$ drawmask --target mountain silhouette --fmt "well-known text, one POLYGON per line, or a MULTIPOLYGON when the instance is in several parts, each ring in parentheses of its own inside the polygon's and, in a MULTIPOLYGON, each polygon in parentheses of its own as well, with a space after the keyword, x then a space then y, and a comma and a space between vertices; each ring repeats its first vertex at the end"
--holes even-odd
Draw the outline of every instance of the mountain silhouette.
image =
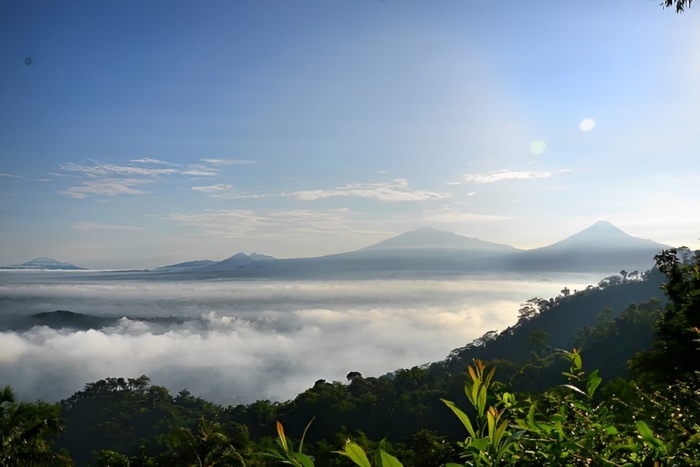
POLYGON ((514 247, 485 241, 470 237, 460 235, 450 232, 438 230, 430 227, 425 227, 418 229, 409 231, 362 249, 361 251, 399 249, 416 249, 420 248, 433 249, 449 249, 478 251, 492 253, 508 253, 517 251, 514 247))
POLYGON ((0 269, 21 269, 44 270, 84 270, 86 269, 70 264, 71 263, 60 262, 50 258, 41 257, 19 264, 12 265, 4 267, 0 267, 0 269))
POLYGON ((540 270, 608 272, 617 271, 623 269, 645 271, 654 265, 654 256, 669 246, 649 240, 631 236, 607 221, 602 220, 581 231, 549 246, 525 251, 511 258, 508 262, 508 266, 515 269, 540 270))

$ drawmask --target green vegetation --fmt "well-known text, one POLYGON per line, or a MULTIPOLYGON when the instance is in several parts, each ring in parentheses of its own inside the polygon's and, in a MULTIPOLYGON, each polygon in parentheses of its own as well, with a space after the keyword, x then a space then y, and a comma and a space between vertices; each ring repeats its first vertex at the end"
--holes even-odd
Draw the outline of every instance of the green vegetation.
POLYGON ((700 454, 700 252, 673 249, 656 256, 657 269, 643 274, 622 272, 582 291, 563 290, 560 296, 550 299, 535 298, 522 305, 518 323, 502 332, 490 332, 438 362, 377 377, 363 377, 359 372, 349 372, 346 383, 321 380, 289 402, 258 401, 253 404, 223 407, 203 400, 183 390, 173 397, 164 387, 150 385, 149 378, 110 378, 89 384, 59 405, 17 403, 8 387, 1 394, 2 465, 72 465, 113 466, 333 466, 394 467, 400 466, 591 465, 695 465, 700 454), (298 441, 284 432, 302 434, 298 441), (51 439, 64 454, 56 454, 51 439))
POLYGON ((14 394, 9 387, 5 386, 0 392, 0 466, 58 466, 73 465, 68 457, 55 453, 52 448, 52 443, 47 437, 59 434, 63 428, 63 422, 60 416, 60 409, 57 405, 53 405, 42 402, 33 403, 17 402, 14 394))

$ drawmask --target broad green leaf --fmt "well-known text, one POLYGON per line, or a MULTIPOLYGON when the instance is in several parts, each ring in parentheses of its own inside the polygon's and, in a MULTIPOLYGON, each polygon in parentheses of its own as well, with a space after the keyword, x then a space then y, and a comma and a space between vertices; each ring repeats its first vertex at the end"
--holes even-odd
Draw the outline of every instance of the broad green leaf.
POLYGON ((489 439, 491 439, 493 444, 493 442, 495 431, 496 415, 494 407, 490 407, 487 413, 488 435, 489 439))
POLYGON ((488 438, 481 438, 477 439, 472 439, 470 443, 469 442, 469 446, 474 448, 479 451, 484 452, 482 451, 487 451, 490 443, 488 438))
POLYGON ((314 462, 306 455, 300 452, 299 452, 290 453, 294 460, 298 461, 301 466, 306 467, 314 467, 314 462))
POLYGON ((480 415, 482 415, 486 409, 487 396, 486 387, 482 386, 480 389, 478 396, 478 403, 477 410, 480 415))
POLYGON ((653 445, 660 448, 664 451, 666 451, 666 447, 664 443, 660 440, 656 438, 651 430, 645 422, 640 420, 636 424, 637 430, 644 440, 653 445))
POLYGON ((471 438, 476 438, 476 434, 471 422, 466 414, 456 407, 454 403, 445 399, 441 399, 453 412, 460 419, 467 430, 471 438))
POLYGON ((573 352, 571 353, 572 357, 572 361, 574 365, 577 370, 581 370, 582 368, 582 361, 581 356, 577 349, 573 349, 573 352))
POLYGON ((378 467, 403 467, 403 464, 395 457, 389 454, 381 448, 379 454, 380 462, 378 462, 378 467))
POLYGON ((598 374, 598 370, 596 369, 588 376, 587 385, 587 392, 589 399, 592 399, 595 392, 598 387, 602 381, 602 378, 598 374))
POLYGON ((446 466, 444 467, 466 467, 462 464, 450 463, 448 463, 444 465, 446 466))
POLYGON ((507 421, 504 420, 501 424, 496 430, 493 440, 494 445, 498 446, 508 425, 507 421))
POLYGON ((339 451, 340 454, 345 456, 349 458, 357 465, 361 467, 372 467, 363 449, 358 445, 350 441, 347 441, 344 447, 344 451, 339 451))

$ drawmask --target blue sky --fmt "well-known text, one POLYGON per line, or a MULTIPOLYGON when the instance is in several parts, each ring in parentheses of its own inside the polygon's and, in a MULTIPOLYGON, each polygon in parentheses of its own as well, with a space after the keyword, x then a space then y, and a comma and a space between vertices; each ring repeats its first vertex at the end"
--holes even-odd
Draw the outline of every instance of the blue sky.
POLYGON ((555 242, 603 218, 631 234, 669 244, 700 247, 700 20, 694 8, 682 15, 660 8, 657 1, 481 2, 466 0, 414 1, 183 1, 57 2, 0 0, 0 264, 12 264, 43 256, 94 268, 151 267, 194 259, 222 259, 242 250, 284 257, 312 256, 358 249, 406 230, 428 226, 528 249, 555 242))

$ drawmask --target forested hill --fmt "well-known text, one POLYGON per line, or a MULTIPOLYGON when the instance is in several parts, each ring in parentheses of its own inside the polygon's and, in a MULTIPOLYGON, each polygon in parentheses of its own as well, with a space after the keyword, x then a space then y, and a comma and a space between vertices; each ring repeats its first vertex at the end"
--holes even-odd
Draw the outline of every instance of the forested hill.
POLYGON ((606 378, 625 374, 626 361, 636 352, 648 348, 653 336, 653 323, 660 316, 663 275, 656 271, 641 275, 609 277, 584 291, 563 290, 559 297, 548 299, 534 298, 523 305, 519 322, 505 331, 488 333, 465 347, 455 350, 443 361, 393 372, 379 377, 367 377, 351 371, 346 382, 320 380, 293 400, 283 403, 265 401, 225 408, 194 397, 185 390, 173 397, 165 388, 150 385, 147 377, 136 379, 113 378, 88 384, 85 389, 61 403, 68 426, 57 445, 68 449, 78 465, 86 465, 92 452, 113 449, 129 455, 158 456, 172 449, 166 442, 175 426, 194 428, 199 418, 216 421, 236 440, 236 448, 242 452, 275 433, 275 420, 281 420, 290 433, 301 434, 310 420, 315 419, 307 434, 307 442, 326 447, 327 455, 343 438, 363 436, 376 440, 383 438, 411 444, 424 429, 458 441, 465 430, 441 402, 441 398, 463 401, 467 365, 477 358, 497 363, 497 379, 524 389, 536 389, 557 384, 560 380, 555 350, 583 345, 585 364, 597 362, 606 378), (613 355, 609 345, 592 345, 612 339, 616 343, 613 355))
MULTIPOLYGON (((589 286, 586 290, 578 291, 563 290, 558 297, 546 299, 536 297, 523 304, 519 312, 519 321, 513 326, 500 332, 491 331, 465 347, 453 351, 448 360, 452 369, 463 368, 476 358, 486 361, 500 360, 522 366, 532 360, 534 352, 540 356, 550 353, 555 349, 570 349, 583 346, 587 362, 599 362, 599 354, 608 353, 606 348, 586 348, 586 341, 595 338, 594 327, 600 326, 599 332, 612 325, 612 320, 621 318, 626 309, 630 313, 637 311, 641 303, 656 318, 652 311, 660 312, 665 299, 661 286, 665 278, 656 268, 640 276, 613 276, 603 279, 597 287, 589 286)), ((624 341, 621 336, 616 345, 619 357, 616 361, 607 361, 600 372, 609 378, 626 376, 625 361, 636 352, 648 347, 653 339, 652 323, 644 322, 639 329, 622 330, 630 333, 630 342, 624 341), (629 346, 624 348, 623 342, 629 346)), ((538 380, 541 385, 547 385, 547 381, 538 380)))

